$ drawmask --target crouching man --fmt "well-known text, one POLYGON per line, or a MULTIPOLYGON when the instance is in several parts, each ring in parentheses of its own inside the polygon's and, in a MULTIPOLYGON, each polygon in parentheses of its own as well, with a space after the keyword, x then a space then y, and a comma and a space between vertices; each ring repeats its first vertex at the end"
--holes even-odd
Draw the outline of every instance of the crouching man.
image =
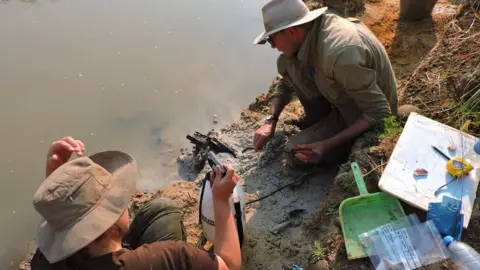
POLYGON ((209 253, 186 243, 186 234, 183 227, 181 211, 170 200, 162 198, 151 201, 138 211, 131 224, 128 207, 136 188, 138 174, 136 162, 130 155, 119 151, 110 151, 100 152, 87 157, 83 157, 84 145, 81 141, 68 137, 52 143, 47 156, 46 177, 34 196, 33 205, 42 218, 37 235, 38 248, 31 262, 31 268, 35 270, 58 269, 100 269, 104 270, 113 269, 163 269, 222 269, 241 269, 241 256, 238 236, 228 202, 238 179, 233 169, 227 165, 228 172, 222 180, 219 166, 212 187, 216 225, 216 243, 214 253, 209 253), (74 152, 81 157, 69 161, 74 152))
POLYGON ((368 130, 380 120, 391 115, 396 115, 398 108, 396 79, 387 54, 383 46, 369 29, 357 19, 348 19, 329 13, 326 7, 312 11, 300 0, 272 0, 262 8, 265 31, 254 40, 254 44, 263 44, 267 42, 281 53, 277 61, 278 73, 283 77, 271 102, 270 115, 266 118, 264 123, 255 133, 253 143, 257 151, 262 148, 273 134, 279 117, 285 106, 292 100, 293 94, 297 95, 305 111, 305 117, 295 123, 302 131, 290 138, 287 147, 289 151, 289 164, 293 167, 300 167, 321 162, 338 163, 347 158, 354 140, 368 130))

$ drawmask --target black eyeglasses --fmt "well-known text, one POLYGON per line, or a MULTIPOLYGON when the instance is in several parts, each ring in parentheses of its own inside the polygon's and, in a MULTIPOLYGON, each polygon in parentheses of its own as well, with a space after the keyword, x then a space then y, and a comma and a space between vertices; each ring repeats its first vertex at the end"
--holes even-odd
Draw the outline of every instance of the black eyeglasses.
POLYGON ((266 40, 273 48, 277 46, 275 46, 275 42, 274 40, 271 36, 267 36, 266 39, 266 40))
POLYGON ((277 35, 284 31, 285 30, 281 30, 277 32, 270 35, 265 38, 265 39, 274 49, 276 46, 275 42, 274 40, 276 35, 277 35))

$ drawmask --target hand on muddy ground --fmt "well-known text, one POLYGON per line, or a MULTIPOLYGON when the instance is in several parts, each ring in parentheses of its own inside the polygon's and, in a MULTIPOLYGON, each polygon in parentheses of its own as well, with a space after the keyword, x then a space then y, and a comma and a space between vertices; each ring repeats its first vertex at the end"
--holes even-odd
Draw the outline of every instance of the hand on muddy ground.
POLYGON ((215 200, 219 200, 228 201, 228 199, 232 193, 238 181, 238 176, 232 166, 228 165, 224 165, 227 170, 226 176, 222 178, 221 175, 222 175, 220 166, 216 165, 216 176, 214 180, 212 175, 210 180, 213 181, 212 192, 213 196, 215 200))
POLYGON ((298 145, 292 149, 295 153, 296 158, 305 162, 310 163, 315 163, 321 160, 324 154, 327 149, 326 144, 322 141, 318 141, 310 144, 298 145))
POLYGON ((275 128, 273 124, 268 123, 261 126, 261 127, 256 130, 253 141, 254 149, 256 151, 258 151, 263 148, 263 147, 268 141, 272 135, 275 128))
POLYGON ((84 143, 69 136, 61 139, 52 143, 48 151, 47 158, 46 172, 47 178, 49 174, 50 174, 59 167, 68 161, 73 153, 75 152, 78 156, 82 156, 85 149, 84 143))

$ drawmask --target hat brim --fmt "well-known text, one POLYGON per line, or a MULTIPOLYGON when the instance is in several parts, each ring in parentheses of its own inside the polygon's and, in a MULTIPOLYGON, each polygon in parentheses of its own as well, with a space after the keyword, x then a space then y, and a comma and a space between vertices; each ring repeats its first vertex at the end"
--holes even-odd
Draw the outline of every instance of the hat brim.
POLYGON ((307 15, 298 20, 293 22, 286 25, 280 26, 274 29, 267 32, 263 32, 258 36, 254 39, 253 44, 258 45, 264 44, 266 43, 266 39, 268 36, 285 29, 296 26, 304 24, 314 20, 315 19, 322 15, 329 8, 327 7, 323 7, 309 12, 307 15))
POLYGON ((55 231, 43 218, 38 229, 37 239, 38 245, 40 250, 50 263, 54 263, 67 258, 91 243, 105 232, 117 221, 127 208, 136 190, 136 181, 138 177, 138 172, 136 163, 130 155, 119 151, 104 151, 88 157, 94 162, 106 169, 113 177, 113 184, 101 202, 79 222, 72 226, 62 231, 55 231))

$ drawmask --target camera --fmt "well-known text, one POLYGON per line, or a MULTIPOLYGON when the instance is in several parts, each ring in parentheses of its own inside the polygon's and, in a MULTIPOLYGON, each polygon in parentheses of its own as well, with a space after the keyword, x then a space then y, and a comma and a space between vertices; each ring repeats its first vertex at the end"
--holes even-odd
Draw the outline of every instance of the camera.
POLYGON ((207 154, 207 161, 213 172, 212 172, 214 177, 216 177, 216 167, 217 165, 221 167, 222 178, 223 177, 225 177, 227 171, 223 164, 220 161, 213 151, 208 151, 207 154))

